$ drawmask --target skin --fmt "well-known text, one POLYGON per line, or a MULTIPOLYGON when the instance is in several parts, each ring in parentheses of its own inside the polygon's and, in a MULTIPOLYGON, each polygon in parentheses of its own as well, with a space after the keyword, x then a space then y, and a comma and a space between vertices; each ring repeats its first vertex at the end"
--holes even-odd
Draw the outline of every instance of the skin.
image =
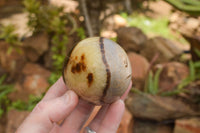
MULTIPOLYGON (((36 106, 33 110, 20 126, 15 133, 59 133, 78 133, 88 118, 93 109, 95 105, 79 99, 77 95, 73 91, 68 89, 64 83, 62 78, 60 78, 48 91, 44 97, 36 106)), ((89 127, 98 133, 116 133, 122 117, 125 108, 124 101, 123 101, 127 95, 133 83, 130 83, 129 87, 120 100, 118 100, 111 104, 103 105, 99 112, 93 120, 89 125, 89 127)))

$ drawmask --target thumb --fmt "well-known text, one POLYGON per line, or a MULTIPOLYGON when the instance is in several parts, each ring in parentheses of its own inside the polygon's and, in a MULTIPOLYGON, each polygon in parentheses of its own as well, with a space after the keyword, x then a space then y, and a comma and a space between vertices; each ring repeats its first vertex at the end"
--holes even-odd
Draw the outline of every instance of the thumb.
POLYGON ((28 133, 26 132, 33 133, 48 133, 52 128, 55 122, 58 122, 62 120, 68 116, 73 110, 76 106, 78 102, 78 97, 73 91, 69 90, 63 96, 47 101, 42 101, 38 103, 29 116, 23 123, 19 128, 17 131, 17 133, 28 133))

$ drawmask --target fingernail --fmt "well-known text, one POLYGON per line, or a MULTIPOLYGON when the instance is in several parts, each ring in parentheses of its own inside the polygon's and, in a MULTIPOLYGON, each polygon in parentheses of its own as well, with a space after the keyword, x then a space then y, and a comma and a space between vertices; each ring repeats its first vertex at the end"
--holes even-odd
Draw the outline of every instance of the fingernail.
POLYGON ((120 99, 117 101, 121 103, 124 104, 124 100, 120 99))
POLYGON ((78 98, 76 94, 74 94, 76 93, 71 90, 68 90, 64 95, 64 101, 67 102, 71 102, 71 103, 76 101, 78 98))

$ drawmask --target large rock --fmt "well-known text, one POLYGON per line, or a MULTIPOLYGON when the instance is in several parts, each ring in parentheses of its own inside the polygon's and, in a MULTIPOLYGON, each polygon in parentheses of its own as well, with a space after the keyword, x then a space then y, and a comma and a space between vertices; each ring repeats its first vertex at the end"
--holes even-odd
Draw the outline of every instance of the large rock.
POLYGON ((117 14, 110 16, 109 17, 105 19, 104 24, 104 29, 108 31, 108 30, 111 31, 118 29, 121 27, 123 27, 127 25, 127 23, 126 19, 125 19, 119 15, 117 14))
POLYGON ((8 53, 8 50, 10 46, 8 45, 10 44, 8 44, 3 41, 1 41, 0 44, 0 64, 3 70, 10 74, 11 76, 9 77, 17 79, 21 72, 21 70, 25 64, 26 60, 25 55, 22 50, 20 52, 13 48, 11 52, 12 53, 8 53))
POLYGON ((0 2, 0 6, 4 6, 13 5, 21 5, 22 4, 22 0, 1 0, 0 2))
POLYGON ((171 11, 173 8, 171 5, 164 1, 146 1, 141 4, 145 5, 147 7, 148 5, 148 10, 144 13, 151 18, 157 18, 155 19, 159 18, 162 18, 163 16, 168 17, 171 15, 171 11))
POLYGON ((146 42, 143 49, 141 50, 141 54, 146 57, 149 61, 153 61, 151 60, 156 56, 158 56, 157 60, 154 62, 159 63, 161 63, 166 62, 174 58, 182 53, 182 51, 178 48, 176 46, 173 42, 165 38, 161 37, 156 37, 152 38, 147 41, 146 42))
POLYGON ((177 119, 175 123, 174 133, 200 133, 200 118, 196 117, 198 118, 179 119, 177 119))
POLYGON ((177 85, 181 83, 182 80, 186 78, 189 74, 189 68, 185 64, 177 62, 170 62, 162 65, 162 70, 160 74, 159 84, 159 88, 163 91, 169 91, 175 89, 177 85))
POLYGON ((143 89, 144 85, 145 78, 146 78, 149 67, 150 66, 149 63, 146 58, 140 55, 133 52, 129 52, 128 55, 132 68, 132 73, 133 85, 134 87, 139 89, 143 89))
POLYGON ((4 133, 14 133, 26 117, 28 116, 29 112, 25 111, 10 110, 7 115, 7 121, 6 132, 4 133))
POLYGON ((170 97, 152 96, 154 95, 144 94, 133 94, 132 96, 128 96, 130 97, 126 100, 126 104, 128 108, 133 115, 134 117, 144 119, 156 120, 157 121, 172 120, 183 117, 191 116, 196 115, 200 115, 200 112, 193 109, 190 104, 185 103, 182 101, 175 98, 170 97))
POLYGON ((136 51, 136 52, 140 50, 145 42, 147 41, 147 36, 139 29, 135 27, 124 27, 117 30, 117 42, 127 51, 136 51))
POLYGON ((41 96, 45 91, 46 93, 47 88, 49 87, 49 83, 48 82, 45 78, 40 75, 34 74, 36 75, 27 76, 25 79, 24 83, 23 84, 23 88, 27 91, 31 93, 29 94, 33 94, 37 96, 41 96))
POLYGON ((6 115, 2 115, 0 119, 0 133, 5 133, 7 121, 7 119, 6 115))
POLYGON ((11 99, 13 101, 20 99, 21 100, 26 101, 29 99, 29 95, 32 94, 37 96, 41 96, 46 91, 49 86, 48 79, 51 73, 47 70, 41 66, 37 64, 30 63, 26 63, 26 64, 22 70, 22 78, 18 79, 18 80, 15 84, 15 90, 13 93, 9 94, 9 99, 11 99))
POLYGON ((175 12, 171 15, 170 20, 170 25, 169 25, 174 31, 178 31, 182 34, 186 35, 191 36, 197 35, 199 33, 197 29, 199 28, 200 24, 200 22, 198 18, 191 16, 189 16, 189 15, 182 12, 177 12, 179 11, 175 12))
POLYGON ((173 133, 173 124, 167 123, 169 124, 164 123, 160 123, 153 121, 144 120, 134 119, 133 132, 131 133, 173 133))
POLYGON ((52 6, 63 7, 64 8, 64 12, 69 12, 67 13, 72 12, 76 12, 77 9, 79 4, 78 5, 78 1, 70 0, 58 0, 60 1, 54 0, 48 0, 49 4, 54 5, 52 6))
POLYGON ((0 6, 6 5, 5 4, 5 0, 1 0, 0 2, 0 6))
POLYGON ((23 69, 22 68, 22 73, 25 75, 36 75, 34 74, 40 75, 45 78, 49 78, 50 74, 51 74, 50 71, 47 70, 41 66, 37 64, 31 63, 26 63, 23 69))
POLYGON ((140 79, 144 79, 146 76, 147 72, 149 68, 149 63, 146 58, 138 54, 133 52, 129 52, 128 55, 132 68, 132 75, 135 80, 135 78, 140 79))
POLYGON ((25 79, 24 77, 23 86, 24 90, 29 90, 27 91, 36 95, 40 95, 46 91, 46 90, 49 86, 48 79, 50 76, 51 72, 43 67, 37 64, 31 63, 27 63, 24 67, 22 71, 22 74, 23 72, 25 79))
POLYGON ((12 101, 22 100, 23 101, 28 102, 30 94, 32 93, 30 92, 26 89, 23 88, 23 80, 21 81, 19 81, 15 83, 14 87, 15 91, 10 93, 9 95, 8 93, 8 98, 12 101))
POLYGON ((44 54, 44 51, 45 53, 48 49, 48 45, 49 41, 48 39, 48 35, 44 33, 39 33, 37 34, 25 39, 23 47, 24 47, 26 55, 30 61, 34 62, 38 60, 40 56, 44 54))
POLYGON ((3 133, 5 132, 5 125, 1 125, 0 123, 0 132, 3 133))
POLYGON ((193 36, 195 35, 191 36, 183 35, 186 40, 190 43, 190 52, 192 56, 192 60, 195 61, 199 61, 200 59, 199 55, 196 53, 196 50, 199 50, 200 52, 200 36, 193 36))
POLYGON ((0 64, 0 77, 3 76, 6 72, 1 66, 0 64))
POLYGON ((28 91, 30 94, 34 94, 39 96, 46 91, 46 90, 49 86, 48 79, 51 73, 47 70, 41 66, 36 64, 31 63, 27 63, 24 67, 22 71, 23 75, 24 73, 24 77, 23 86, 24 90, 28 91))
MULTIPOLYGON (((27 37, 32 35, 32 31, 30 29, 27 24, 28 22, 28 14, 24 12, 17 13, 15 12, 14 14, 9 16, 7 15, 5 18, 1 19, 0 20, 0 24, 4 25, 5 26, 9 25, 13 25, 15 29, 14 30, 14 34, 15 34, 19 37, 17 38, 22 38, 27 37)), ((2 13, 1 15, 1 11, 0 13, 0 17, 3 14, 5 13, 2 13)), ((16 6, 12 7, 13 8, 16 6)), ((16 8, 15 10, 17 10, 16 8)))
POLYGON ((188 101, 186 102, 193 103, 196 105, 196 109, 199 110, 200 110, 200 80, 197 80, 192 82, 187 86, 184 88, 187 89, 187 93, 184 93, 184 95, 179 95, 183 97, 184 97, 185 101, 186 100, 188 101))

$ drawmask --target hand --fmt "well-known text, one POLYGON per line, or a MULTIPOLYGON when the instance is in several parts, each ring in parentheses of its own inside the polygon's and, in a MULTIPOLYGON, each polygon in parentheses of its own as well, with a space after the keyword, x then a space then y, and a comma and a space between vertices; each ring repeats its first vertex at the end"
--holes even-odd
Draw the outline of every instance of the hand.
MULTIPOLYGON (((59 133, 75 133, 79 132, 88 118, 93 109, 95 105, 89 103, 78 98, 78 96, 72 91, 68 89, 64 83, 62 78, 60 78, 48 91, 44 97, 36 106, 30 114, 24 121, 15 133, 59 133)), ((125 108, 123 100, 126 96, 131 87, 131 82, 126 92, 122 97, 122 99, 118 100, 110 105, 104 105, 100 110, 94 119, 89 125, 90 128, 98 133, 115 133, 119 125, 125 108)))

